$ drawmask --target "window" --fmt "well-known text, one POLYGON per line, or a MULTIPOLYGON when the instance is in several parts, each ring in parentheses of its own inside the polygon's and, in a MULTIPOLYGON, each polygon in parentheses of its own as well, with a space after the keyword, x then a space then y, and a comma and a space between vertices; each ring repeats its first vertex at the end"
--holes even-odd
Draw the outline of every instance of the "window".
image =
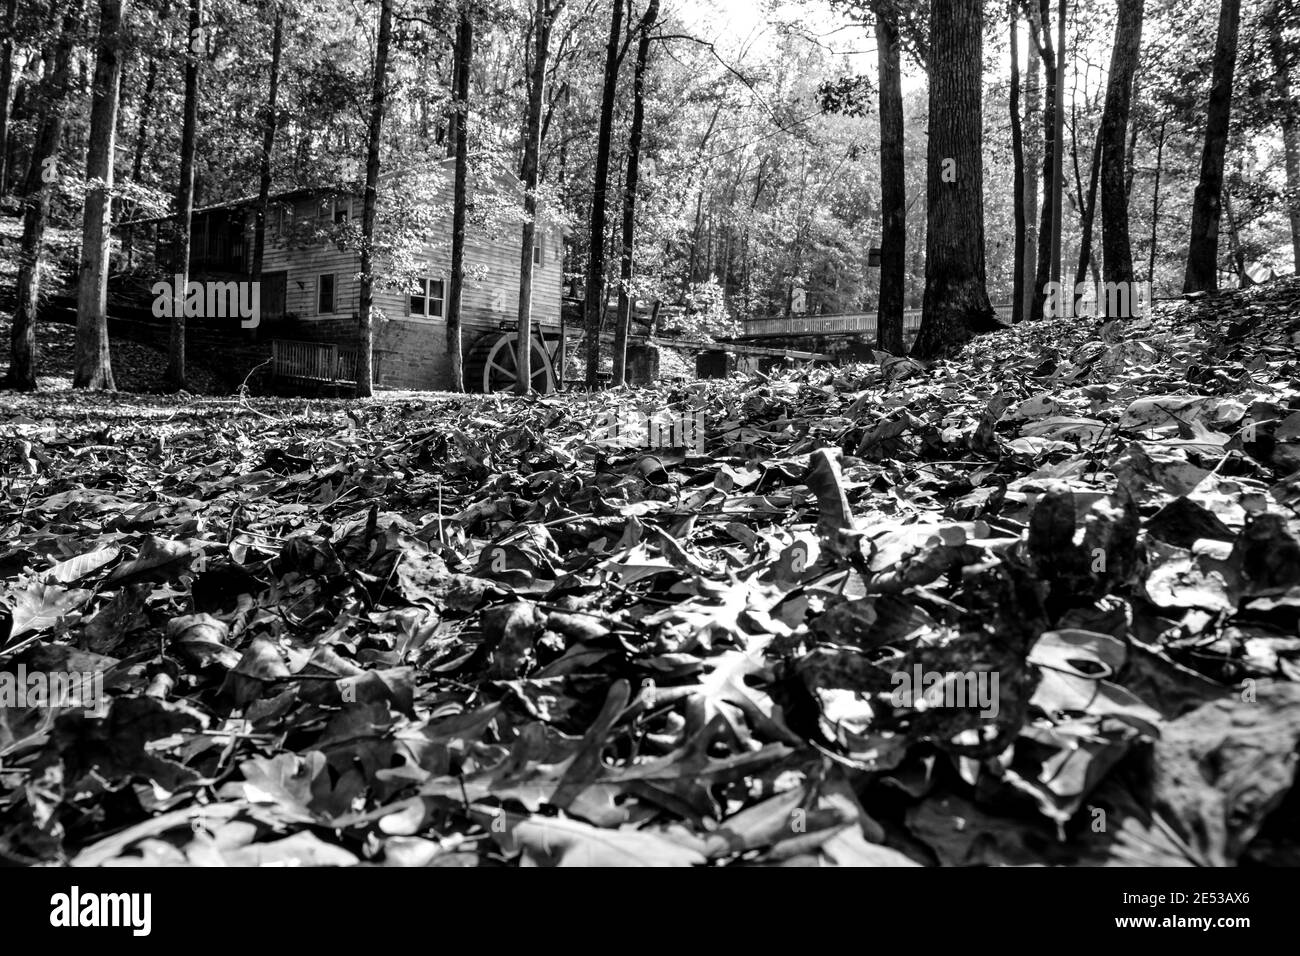
POLYGON ((336 276, 332 274, 321 274, 318 279, 318 303, 317 314, 322 315, 334 314, 335 310, 335 298, 336 276))
POLYGON ((421 278, 415 281, 416 291, 409 296, 409 315, 433 318, 444 316, 445 289, 445 283, 443 279, 421 278))
POLYGON ((275 203, 271 205, 268 211, 267 227, 269 236, 279 239, 287 239, 292 235, 294 226, 294 210, 292 205, 275 203))
POLYGON ((534 245, 533 252, 533 259, 534 265, 540 267, 544 266, 544 254, 542 244, 539 242, 534 245))

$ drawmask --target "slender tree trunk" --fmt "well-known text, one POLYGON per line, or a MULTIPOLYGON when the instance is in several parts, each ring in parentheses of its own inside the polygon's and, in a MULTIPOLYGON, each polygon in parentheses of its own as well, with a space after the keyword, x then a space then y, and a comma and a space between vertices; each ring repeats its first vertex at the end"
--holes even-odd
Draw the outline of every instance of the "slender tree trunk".
POLYGON ((1009 30, 1010 64, 1009 103, 1013 160, 1014 262, 1013 266, 1012 323, 1020 323, 1024 319, 1023 302, 1019 293, 1024 286, 1025 268, 1026 227, 1024 151, 1020 101, 1021 83, 1019 60, 1019 21, 1017 0, 1009 0, 1009 30))
POLYGON ((393 15, 393 0, 381 0, 368 133, 367 161, 363 210, 358 313, 358 333, 356 371, 356 397, 370 397, 373 393, 372 351, 373 347, 373 257, 377 202, 377 189, 381 165, 381 149, 386 100, 388 59, 393 15))
POLYGON ((1217 253, 1223 173, 1230 118, 1233 76, 1236 56, 1241 0, 1222 0, 1216 42, 1205 138, 1199 180, 1194 195, 1189 251, 1183 292, 1212 291, 1217 290, 1217 253))
POLYGON ((588 270, 585 301, 585 319, 587 342, 586 369, 586 385, 594 389, 598 382, 600 341, 599 336, 605 309, 604 274, 606 206, 613 117, 619 62, 619 44, 624 0, 612 0, 611 24, 606 50, 602 99, 594 176, 594 183, 590 222, 588 270))
POLYGON ((448 294, 446 329, 446 342, 451 372, 450 388, 454 391, 464 391, 461 315, 464 279, 464 256, 466 237, 466 212, 468 177, 468 107, 470 75, 473 52, 473 25, 471 9, 463 7, 459 16, 456 36, 451 133, 455 163, 450 284, 448 294))
MULTIPOLYGON (((1099 128, 1094 143, 1087 195, 1081 205, 1081 237, 1074 286, 1070 293, 1075 297, 1076 315, 1079 300, 1078 287, 1086 280, 1090 263, 1094 261, 1093 241, 1102 141, 1102 135, 1099 128)), ((1099 311, 1103 304, 1099 297, 1098 302, 1099 311)))
MULTIPOLYGON (((153 111, 158 70, 158 58, 151 55, 146 76, 146 82, 140 104, 134 152, 131 169, 131 181, 133 185, 141 184, 144 158, 147 147, 149 129, 148 125, 153 111)), ((124 230, 122 251, 128 270, 133 266, 135 226, 127 225, 124 230)), ((121 218, 133 219, 136 213, 136 203, 123 203, 119 213, 121 218)))
POLYGON ((1041 57, 1038 50, 1038 22, 1040 18, 1037 5, 1032 2, 1026 5, 1029 13, 1029 47, 1027 51, 1024 93, 1025 111, 1023 127, 1024 153, 1024 188, 1025 245, 1023 260, 1023 281, 1014 294, 1019 299, 1021 319, 1026 318, 1030 313, 1035 289, 1039 234, 1039 203, 1040 173, 1043 150, 1042 146, 1041 57))
POLYGON ((189 272, 191 222, 194 202, 194 162, 197 127, 200 64, 204 43, 202 31, 203 0, 189 0, 188 25, 186 40, 183 121, 180 164, 180 178, 176 199, 176 233, 174 274, 181 287, 173 290, 174 297, 170 327, 168 366, 166 376, 168 386, 172 391, 186 388, 186 323, 184 302, 189 272))
POLYGON ((1064 188, 1064 88, 1066 45, 1066 0, 1058 0, 1056 65, 1057 81, 1055 88, 1055 125, 1053 150, 1054 158, 1053 178, 1055 187, 1052 196, 1052 227, 1050 253, 1050 271, 1051 281, 1058 283, 1062 280, 1062 255, 1064 188))
POLYGON ((1300 107, 1292 93, 1291 82, 1292 57, 1283 36, 1283 0, 1274 0, 1262 18, 1268 32, 1267 37, 1277 102, 1276 111, 1282 132, 1285 162, 1287 203, 1293 249, 1293 271, 1300 275, 1300 107))
POLYGON ((897 12, 891 4, 877 0, 875 11, 880 107, 880 158, 882 231, 881 237, 880 282, 877 322, 877 349, 901 356, 906 350, 903 321, 906 241, 906 200, 903 107, 900 56, 901 41, 897 20, 897 12))
POLYGON ((978 327, 992 322, 993 314, 986 289, 982 195, 982 130, 983 0, 935 0, 931 7, 930 44, 929 136, 927 190, 926 282, 922 324, 911 354, 929 359, 949 352, 967 341, 978 327))
MULTIPOLYGON (((528 85, 528 101, 522 176, 524 191, 524 219, 522 233, 516 351, 516 393, 526 396, 532 388, 532 298, 534 247, 536 242, 537 190, 539 175, 539 158, 541 143, 541 126, 547 63, 553 22, 563 6, 562 0, 553 5, 547 0, 536 0, 534 15, 534 49, 528 85)), ((588 288, 588 300, 592 296, 588 288)))
POLYGON ((1223 194, 1224 212, 1228 228, 1229 246, 1231 256, 1238 278, 1239 287, 1244 288, 1253 283, 1247 272, 1244 252, 1240 243, 1237 224, 1234 215, 1229 191, 1224 190, 1223 194))
POLYGON ((1150 244, 1147 280, 1149 288, 1154 292, 1154 273, 1157 249, 1158 233, 1160 188, 1167 119, 1161 119, 1157 142, 1157 151, 1153 189, 1150 244))
POLYGON ((620 273, 621 280, 618 301, 618 319, 615 334, 613 362, 613 385, 624 386, 626 378, 626 350, 635 300, 631 293, 633 276, 636 197, 639 179, 639 167, 644 115, 644 81, 653 29, 658 18, 659 0, 649 0, 639 28, 638 45, 634 71, 633 108, 629 137, 623 209, 620 273))
POLYGON ((272 158, 278 122, 277 107, 282 46, 284 11, 277 3, 274 19, 268 93, 264 122, 259 174, 259 191, 254 233, 254 244, 251 273, 252 281, 260 281, 262 276, 265 246, 265 234, 272 180, 272 158))
MULTIPOLYGON (((1100 134, 1102 178, 1103 275, 1106 282, 1121 282, 1130 284, 1135 280, 1129 231, 1128 192, 1125 185, 1124 150, 1127 135, 1133 79, 1139 60, 1145 0, 1120 0, 1118 17, 1100 134)), ((1121 302, 1131 301, 1131 295, 1116 297, 1121 302)))
POLYGON ((45 249, 45 231, 51 203, 59 179, 58 150, 63 131, 66 105, 71 84, 71 55, 83 8, 83 0, 72 0, 63 12, 60 30, 51 52, 49 72, 41 85, 40 106, 41 121, 31 154, 25 181, 23 230, 20 247, 15 309, 11 329, 11 354, 6 386, 19 390, 34 390, 36 357, 35 326, 39 302, 39 284, 45 249))
POLYGON ((77 328, 75 351, 74 387, 113 390, 115 386, 111 363, 106 309, 111 230, 111 197, 114 178, 114 151, 121 71, 122 22, 125 15, 125 0, 100 0, 100 24, 93 90, 78 293, 77 328))
POLYGON ((1041 29, 1041 40, 1038 44, 1045 73, 1043 119, 1042 198, 1040 223, 1038 235, 1036 273, 1029 317, 1033 322, 1043 319, 1048 285, 1052 278, 1052 245, 1051 241, 1055 205, 1054 198, 1060 191, 1060 184, 1056 177, 1055 158, 1057 134, 1057 91, 1059 84, 1056 55, 1051 37, 1051 15, 1050 0, 1039 0, 1039 25, 1041 29))
POLYGON ((5 194, 8 181, 7 159, 9 143, 11 107, 10 92, 13 76, 13 47, 17 13, 17 0, 7 0, 5 8, 3 24, 3 37, 0 41, 0 195, 5 194))

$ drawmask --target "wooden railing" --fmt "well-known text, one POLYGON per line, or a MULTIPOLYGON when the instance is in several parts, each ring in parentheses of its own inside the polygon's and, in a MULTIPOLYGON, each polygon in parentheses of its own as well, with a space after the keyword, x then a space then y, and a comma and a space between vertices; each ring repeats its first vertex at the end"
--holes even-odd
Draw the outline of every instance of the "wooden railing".
POLYGON ((284 340, 272 340, 272 369, 274 377, 326 383, 354 384, 356 379, 356 351, 351 349, 340 349, 336 344, 304 342, 284 340))
MULTIPOLYGON (((789 317, 752 319, 745 322, 742 337, 748 337, 833 334, 875 334, 877 315, 872 312, 823 315, 802 315, 789 317)), ((909 337, 915 335, 921 324, 922 309, 905 309, 904 314, 904 334, 909 337)), ((1010 318, 1010 305, 994 308, 1004 321, 1010 318)))

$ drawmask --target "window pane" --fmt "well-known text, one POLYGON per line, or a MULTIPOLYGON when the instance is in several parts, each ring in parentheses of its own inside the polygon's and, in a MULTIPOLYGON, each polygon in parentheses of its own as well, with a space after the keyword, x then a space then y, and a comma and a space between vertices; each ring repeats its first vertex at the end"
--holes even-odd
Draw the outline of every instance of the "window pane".
POLYGON ((335 278, 333 274, 322 274, 319 278, 319 293, 318 314, 329 314, 334 312, 335 278))
POLYGON ((409 299, 409 314, 418 316, 424 314, 424 304, 425 300, 422 296, 412 295, 409 299))

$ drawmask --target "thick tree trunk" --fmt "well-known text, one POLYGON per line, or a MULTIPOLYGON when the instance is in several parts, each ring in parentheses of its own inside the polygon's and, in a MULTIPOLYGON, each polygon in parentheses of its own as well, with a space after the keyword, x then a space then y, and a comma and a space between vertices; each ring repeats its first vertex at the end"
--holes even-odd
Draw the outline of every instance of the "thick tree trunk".
POLYGON ((906 201, 904 139, 904 113, 901 87, 900 38, 895 9, 892 4, 878 0, 875 6, 875 27, 878 55, 878 74, 880 93, 881 257, 876 348, 901 356, 906 351, 903 322, 906 243, 906 201))
POLYGON ((176 198, 175 255, 173 273, 180 285, 173 293, 174 298, 170 323, 169 356, 166 378, 169 389, 178 390, 186 387, 186 320, 183 306, 188 278, 191 239, 190 235, 194 198, 194 163, 197 126, 200 63, 204 44, 201 24, 203 0, 189 0, 188 23, 186 42, 183 121, 180 164, 180 179, 176 198))
POLYGON ((446 331, 446 344, 450 362, 451 378, 449 386, 452 391, 464 391, 461 313, 464 281, 464 257, 466 234, 466 212, 468 177, 468 108, 470 73, 473 51, 473 25, 470 8, 466 7, 460 11, 455 46, 451 134, 455 165, 450 283, 448 293, 446 331))
MULTIPOLYGON (((1101 191, 1103 238, 1103 275, 1106 282, 1133 283, 1134 273, 1129 228, 1128 194, 1125 182, 1125 150, 1133 80, 1139 59, 1145 0, 1120 0, 1118 17, 1101 128, 1101 191)), ((1132 301, 1132 294, 1117 298, 1122 302, 1132 301)))
POLYGON ((1300 107, 1292 93, 1291 78, 1293 59, 1283 38, 1283 0, 1274 0, 1263 16, 1273 73, 1273 77, 1277 100, 1276 111, 1282 132, 1285 162, 1287 201, 1293 252, 1293 271, 1300 275, 1300 107))
POLYGON ((594 389, 598 382, 600 341, 599 334, 605 309, 604 274, 606 206, 613 117, 619 62, 619 44, 624 0, 612 0, 611 24, 606 50, 602 100, 594 175, 594 184, 590 219, 589 250, 585 304, 585 322, 587 343, 586 366, 586 385, 594 389))
POLYGON ((1030 307, 1029 318, 1034 321, 1042 320, 1047 296, 1047 288, 1052 276, 1052 247, 1051 239, 1053 228, 1054 198, 1060 191, 1060 185, 1055 176, 1055 156, 1057 133, 1057 90, 1059 83, 1055 50, 1051 37, 1051 15, 1050 0, 1040 0, 1037 26, 1041 29, 1041 38, 1037 45, 1043 62, 1045 78, 1043 115, 1042 198, 1034 286, 1030 307))
POLYGON ((1013 266, 1012 323, 1019 323, 1024 319, 1023 302, 1019 293, 1024 286, 1026 267, 1025 259, 1026 227, 1024 151, 1020 101, 1021 93, 1021 83, 1019 59, 1019 21, 1017 0, 1009 0, 1009 39, 1010 61, 1009 102, 1013 163, 1014 262, 1013 266))
POLYGON ((1216 42, 1204 145, 1199 180, 1194 193, 1189 251, 1184 281, 1184 293, 1217 290, 1217 255, 1224 162, 1229 129, 1233 76, 1236 56, 1241 0, 1222 0, 1216 42))
POLYGON ((993 316, 986 289, 982 195, 982 58, 983 0, 936 0, 931 5, 929 118, 930 132, 928 148, 926 274, 922 324, 911 354, 929 359, 950 352, 968 340, 977 329, 992 322, 993 316))
MULTIPOLYGON (((563 6, 563 0, 553 5, 547 0, 536 0, 534 15, 534 47, 528 86, 528 98, 524 153, 521 178, 524 186, 524 217, 521 246, 519 299, 516 332, 516 393, 527 395, 532 387, 531 351, 532 347, 532 297, 534 250, 536 242, 537 189, 539 174, 539 157, 541 145, 541 125, 547 62, 553 23, 563 6)), ((589 286, 588 299, 592 296, 589 286)))
POLYGON ((659 13, 659 0, 650 0, 640 25, 633 86, 633 110, 628 144, 626 176, 623 202, 622 239, 620 262, 620 284, 613 359, 613 386, 625 385, 626 375, 626 350, 635 300, 631 293, 633 277, 636 197, 639 179, 640 152, 644 119, 644 81, 651 40, 650 32, 654 27, 659 13))
POLYGON ((284 18, 283 8, 277 5, 274 18, 270 69, 259 173, 259 191, 254 232, 254 244, 251 273, 252 281, 260 281, 263 268, 266 224, 272 181, 272 158, 278 122, 277 107, 284 18))
POLYGON ((358 398, 370 397, 373 393, 372 351, 373 347, 373 252, 377 206, 377 189, 380 172, 383 125, 386 105, 387 71, 393 13, 393 0, 382 0, 377 38, 368 134, 367 160, 363 209, 358 312, 358 329, 355 394, 358 398))
POLYGON ((15 307, 11 329, 11 351, 7 387, 19 390, 34 390, 36 357, 35 325, 38 311, 40 274, 45 252, 45 231, 52 198, 58 184, 58 150, 63 131, 66 105, 71 84, 71 54, 82 13, 83 0, 72 0, 64 10, 58 37, 51 52, 49 72, 41 85, 40 105, 42 118, 32 150, 25 181, 23 230, 20 248, 15 307))
POLYGON ((114 178, 114 150, 122 61, 122 28, 125 0, 100 0, 100 23, 93 89, 79 278, 74 378, 74 387, 113 390, 115 386, 111 365, 106 309, 111 230, 111 197, 114 178))
MULTIPOLYGON (((1136 145, 1138 134, 1138 125, 1135 123, 1131 125, 1127 153, 1125 161, 1125 194, 1131 197, 1133 181, 1136 170, 1136 145)), ((1132 92, 1130 99, 1130 103, 1137 101, 1140 84, 1140 74, 1134 73, 1132 92)))
POLYGON ((13 77, 13 52, 14 36, 16 28, 17 0, 7 0, 2 28, 3 36, 0 40, 0 196, 5 193, 8 180, 7 162, 10 130, 11 103, 9 92, 13 77))

